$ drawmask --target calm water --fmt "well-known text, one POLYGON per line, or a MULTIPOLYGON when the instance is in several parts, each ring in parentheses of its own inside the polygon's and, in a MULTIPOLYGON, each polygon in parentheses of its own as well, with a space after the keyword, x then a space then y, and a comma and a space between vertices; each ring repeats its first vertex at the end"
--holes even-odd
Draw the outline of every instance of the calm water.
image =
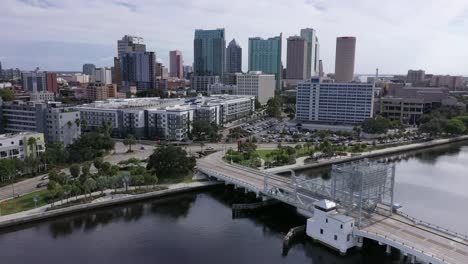
MULTIPOLYGON (((230 207, 232 203, 245 202, 253 198, 229 189, 220 188, 210 191, 188 194, 158 201, 150 201, 106 209, 86 214, 79 214, 50 221, 43 222, 0 233, 0 263, 187 263, 270 263, 334 263, 338 264, 371 263, 399 263, 400 256, 395 252, 389 257, 385 256, 383 249, 374 243, 366 242, 362 250, 353 250, 346 257, 342 257, 333 251, 306 240, 296 243, 286 254, 282 254, 282 238, 291 227, 305 223, 305 219, 295 214, 293 209, 281 205, 270 208, 242 218, 233 219, 230 207)), ((468 144, 461 146, 444 147, 425 152, 406 155, 404 160, 397 161, 396 200, 404 205, 406 210, 422 218, 468 233, 467 221, 462 221, 462 217, 468 218, 468 193, 465 189, 468 184, 468 144)), ((314 176, 326 175, 328 168, 301 173, 314 176)))

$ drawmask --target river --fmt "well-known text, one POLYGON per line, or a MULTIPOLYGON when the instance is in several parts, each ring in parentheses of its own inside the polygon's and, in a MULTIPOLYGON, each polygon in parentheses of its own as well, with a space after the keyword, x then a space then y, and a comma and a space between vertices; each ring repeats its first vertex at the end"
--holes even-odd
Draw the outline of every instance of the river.
MULTIPOLYGON (((109 208, 83 214, 78 214, 2 231, 0 235, 0 255, 1 263, 15 264, 20 263, 202 263, 334 263, 338 264, 371 263, 399 263, 401 257, 395 250, 391 256, 386 256, 383 248, 372 242, 366 241, 362 250, 351 250, 346 257, 341 256, 334 251, 305 239, 298 242, 286 253, 282 253, 282 239, 290 228, 304 223, 305 219, 295 213, 293 209, 284 205, 279 205, 256 212, 255 214, 233 219, 230 207, 232 203, 246 202, 254 197, 229 188, 218 188, 208 191, 187 194, 161 200, 148 201, 109 208)), ((404 154, 396 163, 396 181, 395 200, 404 206, 404 210, 419 218, 463 232, 468 233, 468 226, 464 219, 468 219, 468 193, 465 189, 468 185, 468 144, 464 143, 404 154)), ((329 168, 323 168, 298 173, 305 175, 316 177, 326 174, 329 168)))

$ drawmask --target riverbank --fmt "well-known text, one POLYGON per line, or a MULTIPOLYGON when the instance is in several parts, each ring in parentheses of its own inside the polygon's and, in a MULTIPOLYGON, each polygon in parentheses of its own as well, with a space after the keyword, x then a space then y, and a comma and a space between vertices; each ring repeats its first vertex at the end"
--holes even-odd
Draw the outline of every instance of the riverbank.
POLYGON ((101 208, 151 199, 170 196, 199 190, 221 184, 218 182, 210 182, 206 181, 204 182, 200 182, 184 183, 169 185, 166 190, 152 192, 136 195, 115 196, 110 199, 106 199, 96 200, 87 204, 77 205, 59 209, 47 211, 50 205, 43 206, 38 208, 14 214, 4 216, 0 216, 0 229, 34 222, 79 212, 83 212, 101 208))
POLYGON ((353 156, 341 157, 330 159, 319 160, 319 161, 307 164, 305 162, 307 157, 302 157, 297 159, 295 164, 288 165, 267 169, 264 170, 264 171, 277 174, 282 173, 288 172, 292 170, 301 170, 332 165, 335 164, 353 161, 366 158, 371 158, 404 152, 422 149, 468 140, 468 135, 467 135, 457 137, 445 139, 438 139, 426 142, 393 147, 371 151, 362 153, 358 155, 353 156))

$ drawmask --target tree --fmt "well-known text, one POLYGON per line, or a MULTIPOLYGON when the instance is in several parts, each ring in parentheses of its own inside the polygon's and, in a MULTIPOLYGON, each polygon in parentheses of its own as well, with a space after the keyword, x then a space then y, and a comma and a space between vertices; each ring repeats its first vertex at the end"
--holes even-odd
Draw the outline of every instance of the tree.
POLYGON ((277 118, 281 118, 281 109, 282 105, 281 100, 279 97, 275 96, 275 97, 268 100, 266 108, 266 112, 268 116, 277 118))
POLYGON ((85 191, 85 194, 89 193, 90 195, 97 187, 97 185, 95 180, 91 178, 88 178, 84 183, 83 187, 85 191))
POLYGON ((218 127, 215 122, 210 123, 206 121, 201 120, 197 120, 192 123, 192 127, 191 134, 192 139, 198 141, 204 141, 209 140, 212 142, 216 142, 220 140, 220 136, 218 133, 218 127))
POLYGON ((27 141, 27 144, 31 152, 30 156, 34 159, 36 158, 37 150, 36 151, 37 145, 37 141, 35 137, 29 137, 27 141))
POLYGON ((101 157, 97 157, 99 158, 94 159, 93 163, 95 167, 95 168, 99 170, 101 167, 103 163, 103 158, 101 157))
POLYGON ((89 162, 86 162, 83 164, 81 169, 82 175, 88 176, 90 174, 91 162, 87 161, 89 162))
POLYGON ((447 123, 447 120, 442 118, 436 117, 437 118, 433 118, 429 121, 419 126, 419 130, 420 132, 429 134, 430 136, 434 136, 444 131, 445 127, 447 123))
POLYGON ((74 164, 70 167, 69 171, 70 169, 70 174, 71 174, 73 178, 78 178, 80 175, 81 168, 80 167, 78 164, 74 164))
POLYGON ((161 177, 170 177, 186 175, 188 172, 192 171, 195 165, 195 159, 187 156, 187 152, 181 148, 176 146, 170 145, 164 145, 155 149, 152 155, 148 158, 147 169, 152 170, 161 177))
POLYGON ((126 146, 128 146, 128 151, 126 152, 132 152, 132 145, 135 145, 136 144, 136 140, 134 136, 130 134, 124 139, 123 144, 126 146))
POLYGON ((3 101, 13 101, 15 98, 15 92, 13 90, 7 89, 0 89, 0 96, 3 101))
POLYGON ((76 181, 72 186, 71 190, 71 194, 74 196, 78 196, 81 192, 81 188, 80 187, 77 183, 76 181))
POLYGON ((255 98, 255 110, 257 110, 257 111, 261 109, 262 108, 262 104, 259 102, 258 98, 255 98))
POLYGON ((384 117, 378 116, 375 118, 369 118, 363 121, 361 125, 363 133, 364 132, 370 134, 383 134, 387 132, 390 127, 390 121, 384 117))
POLYGON ((463 134, 466 130, 466 128, 464 124, 461 120, 457 119, 452 119, 448 121, 446 126, 445 128, 445 132, 450 134, 457 135, 463 134))
POLYGON ((144 184, 147 185, 152 185, 154 188, 154 185, 156 185, 158 181, 158 177, 155 175, 153 175, 148 173, 144 175, 144 184))
POLYGON ((97 189, 101 191, 101 195, 103 193, 105 189, 107 189, 109 185, 109 181, 107 177, 103 176, 99 176, 96 181, 97 189))

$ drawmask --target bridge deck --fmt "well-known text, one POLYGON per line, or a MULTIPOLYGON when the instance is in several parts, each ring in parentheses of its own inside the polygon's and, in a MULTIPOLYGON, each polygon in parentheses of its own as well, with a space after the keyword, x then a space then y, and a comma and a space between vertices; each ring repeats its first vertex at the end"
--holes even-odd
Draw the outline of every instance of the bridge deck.
MULTIPOLYGON (((364 235, 369 234, 367 237, 379 238, 380 242, 387 241, 393 241, 400 250, 411 249, 421 253, 425 255, 430 256, 442 263, 457 263, 464 264, 468 263, 468 240, 441 231, 431 227, 415 224, 413 220, 401 215, 395 214, 390 217, 378 213, 374 213, 367 219, 371 224, 356 232, 364 235)), ((203 171, 209 171, 225 178, 229 178, 242 183, 253 191, 262 192, 263 194, 265 176, 268 176, 268 181, 292 193, 295 189, 287 178, 245 167, 238 165, 230 164, 222 160, 222 152, 217 152, 201 159, 197 163, 197 167, 203 171)), ((289 204, 297 206, 294 202, 289 204)), ((272 196, 274 199, 279 197, 272 196)))

